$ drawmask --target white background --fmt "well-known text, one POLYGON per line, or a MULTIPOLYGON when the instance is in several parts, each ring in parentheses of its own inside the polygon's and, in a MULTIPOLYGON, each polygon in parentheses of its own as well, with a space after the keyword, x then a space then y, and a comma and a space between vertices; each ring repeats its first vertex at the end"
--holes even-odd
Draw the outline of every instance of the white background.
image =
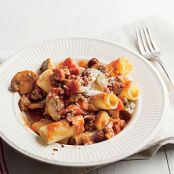
MULTIPOLYGON (((174 19, 174 0, 0 0, 0 57, 4 58, 13 52, 27 45, 27 44, 44 40, 62 37, 78 36, 93 37, 101 35, 130 22, 147 16, 151 14, 158 13, 168 17, 171 21, 174 19)), ((93 173, 103 174, 107 173, 110 174, 126 174, 143 173, 166 174, 170 173, 174 174, 174 146, 170 145, 161 150, 154 158, 148 160, 121 162, 94 171, 93 173)))

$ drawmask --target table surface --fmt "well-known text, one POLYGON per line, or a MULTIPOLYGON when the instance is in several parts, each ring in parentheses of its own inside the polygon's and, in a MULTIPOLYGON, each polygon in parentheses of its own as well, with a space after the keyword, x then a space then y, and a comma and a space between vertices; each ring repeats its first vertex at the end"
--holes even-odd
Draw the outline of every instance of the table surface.
MULTIPOLYGON (((30 43, 36 42, 44 40, 57 38, 61 37, 80 36, 92 37, 101 35, 115 28, 135 20, 140 19, 154 13, 160 13, 172 19, 174 16, 174 0, 142 0, 144 1, 136 0, 127 1, 125 0, 77 0, 76 1, 70 0, 36 0, 38 1, 30 0, 0 0, 0 52, 12 52, 30 43)), ((116 174, 114 173, 121 174, 147 173, 160 174, 174 174, 174 145, 167 145, 160 150, 152 159, 147 160, 125 161, 118 162, 96 170, 89 174, 116 174)), ((10 174, 16 173, 11 170, 10 174)))

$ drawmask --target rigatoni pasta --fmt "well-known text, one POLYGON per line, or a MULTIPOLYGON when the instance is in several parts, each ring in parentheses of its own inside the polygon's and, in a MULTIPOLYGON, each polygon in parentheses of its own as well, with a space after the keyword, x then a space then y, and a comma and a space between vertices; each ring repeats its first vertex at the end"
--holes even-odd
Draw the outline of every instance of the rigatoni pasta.
POLYGON ((52 121, 47 119, 42 119, 37 122, 33 123, 31 127, 33 131, 34 130, 36 133, 40 134, 39 133, 40 128, 51 123, 52 123, 52 121))
POLYGON ((100 109, 109 110, 109 109, 113 109, 117 108, 118 104, 118 98, 115 94, 111 93, 111 94, 106 93, 102 93, 95 96, 92 96, 90 99, 89 103, 93 104, 96 107, 100 109))
POLYGON ((51 144, 59 141, 70 137, 74 135, 75 133, 75 132, 74 128, 70 127, 70 126, 65 120, 61 120, 63 121, 54 122, 47 125, 43 126, 39 129, 39 133, 40 135, 47 144, 51 144))
POLYGON ((48 93, 51 89, 52 88, 51 84, 50 77, 52 73, 52 70, 50 69, 48 69, 41 74, 40 75, 36 82, 37 86, 41 88, 43 90, 48 93))
POLYGON ((136 107, 136 100, 138 99, 139 91, 137 83, 130 80, 128 76, 132 68, 132 66, 125 57, 121 57, 106 65, 102 64, 98 59, 93 58, 88 61, 75 61, 70 58, 67 58, 59 64, 54 63, 51 58, 46 59, 42 64, 39 72, 35 72, 28 70, 18 72, 13 78, 11 82, 11 88, 13 92, 18 92, 22 95, 19 101, 19 106, 22 112, 26 112, 27 117, 32 130, 38 134, 43 140, 47 144, 57 143, 75 145, 87 145, 104 141, 111 138, 123 130, 128 123, 132 116, 136 107))
POLYGON ((139 90, 137 84, 134 82, 127 80, 129 81, 124 82, 123 88, 120 95, 130 100, 137 100, 139 94, 139 90))
POLYGON ((71 139, 71 143, 77 145, 87 144, 91 144, 93 141, 97 132, 98 131, 85 131, 84 133, 80 134, 78 134, 72 137, 71 139))
POLYGON ((95 122, 95 126, 97 130, 103 130, 108 123, 110 122, 110 118, 109 114, 105 111, 99 111, 96 116, 95 122))
POLYGON ((116 60, 115 60, 109 64, 107 66, 108 72, 109 70, 110 75, 115 76, 119 75, 120 74, 125 75, 123 76, 127 76, 130 72, 132 68, 132 66, 128 61, 128 59, 122 56, 122 57, 116 60))

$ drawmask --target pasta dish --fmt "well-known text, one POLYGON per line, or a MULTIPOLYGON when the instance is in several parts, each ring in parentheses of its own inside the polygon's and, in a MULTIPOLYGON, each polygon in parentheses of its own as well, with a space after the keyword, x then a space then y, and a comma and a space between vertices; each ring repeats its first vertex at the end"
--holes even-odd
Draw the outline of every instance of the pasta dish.
POLYGON ((137 84, 131 80, 128 76, 132 68, 132 66, 125 57, 121 57, 106 65, 101 63, 96 57, 89 60, 76 61, 71 58, 67 58, 58 64, 56 64, 49 58, 43 62, 38 72, 34 72, 30 70, 21 71, 15 74, 11 81, 11 92, 19 92, 20 96, 19 104, 20 110, 26 114, 27 122, 33 131, 37 133, 42 138, 46 144, 56 143, 74 145, 86 145, 101 142, 109 139, 116 135, 125 128, 132 116, 135 110, 139 92, 137 84))

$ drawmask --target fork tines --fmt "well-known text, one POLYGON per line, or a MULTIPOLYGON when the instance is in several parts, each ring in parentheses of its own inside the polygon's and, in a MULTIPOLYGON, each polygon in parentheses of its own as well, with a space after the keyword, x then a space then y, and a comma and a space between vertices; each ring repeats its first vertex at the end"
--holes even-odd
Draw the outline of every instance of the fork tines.
POLYGON ((155 53, 159 52, 159 47, 158 49, 157 45, 153 39, 150 33, 148 28, 146 27, 142 28, 140 30, 140 28, 136 30, 136 32, 138 43, 139 49, 142 55, 150 53, 155 53))

